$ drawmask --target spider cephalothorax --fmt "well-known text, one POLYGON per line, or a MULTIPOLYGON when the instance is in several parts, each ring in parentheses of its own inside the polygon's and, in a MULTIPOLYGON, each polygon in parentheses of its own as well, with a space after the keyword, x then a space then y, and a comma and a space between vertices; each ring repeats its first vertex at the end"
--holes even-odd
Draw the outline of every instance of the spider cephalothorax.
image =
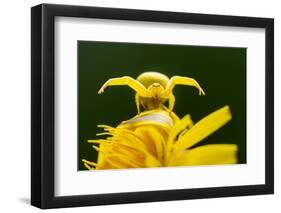
POLYGON ((140 105, 146 110, 158 109, 165 108, 164 104, 168 99, 169 103, 169 111, 173 110, 175 102, 175 98, 173 94, 173 88, 177 85, 185 85, 192 86, 196 87, 199 91, 199 95, 205 95, 204 91, 197 82, 197 81, 191 78, 187 77, 178 76, 174 76, 169 79, 166 75, 156 72, 144 72, 135 79, 128 76, 125 76, 117 78, 112 78, 105 82, 98 92, 100 95, 106 87, 110 86, 123 85, 127 85, 133 89, 136 93, 135 97, 138 113, 140 113, 140 105))

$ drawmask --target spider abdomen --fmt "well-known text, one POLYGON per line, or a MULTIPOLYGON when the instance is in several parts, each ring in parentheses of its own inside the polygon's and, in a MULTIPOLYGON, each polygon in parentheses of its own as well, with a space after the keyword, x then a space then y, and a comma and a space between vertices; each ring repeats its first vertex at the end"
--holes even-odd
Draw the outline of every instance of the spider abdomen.
POLYGON ((165 75, 161 73, 157 72, 152 72, 153 71, 149 72, 145 72, 139 75, 136 80, 143 84, 146 88, 148 88, 154 83, 158 83, 164 88, 165 88, 167 83, 169 80, 169 78, 165 75))

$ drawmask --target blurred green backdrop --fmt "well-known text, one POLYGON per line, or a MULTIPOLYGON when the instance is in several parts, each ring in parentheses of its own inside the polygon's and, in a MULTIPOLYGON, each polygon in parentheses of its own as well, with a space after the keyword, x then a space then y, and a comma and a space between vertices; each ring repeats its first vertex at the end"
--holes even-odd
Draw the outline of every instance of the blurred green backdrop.
POLYGON ((232 112, 233 118, 229 123, 201 142, 198 145, 213 143, 233 143, 239 146, 238 158, 240 163, 246 163, 246 48, 211 47, 201 46, 172 45, 127 43, 84 41, 78 41, 78 160, 78 170, 84 170, 86 169, 80 159, 86 159, 92 161, 96 161, 97 153, 86 140, 91 139, 97 139, 96 133, 101 132, 102 129, 97 128, 97 124, 105 124, 114 126, 118 125, 121 121, 129 119, 136 115, 136 108, 134 100, 134 91, 128 87, 122 86, 108 87, 102 95, 98 95, 97 92, 104 82, 110 78, 119 77, 126 75, 136 78, 141 73, 147 71, 158 71, 170 77, 174 75, 180 75, 195 78, 206 92, 206 96, 199 96, 198 92, 195 88, 186 86, 176 86, 174 90, 176 101, 174 111, 180 118, 186 114, 190 114, 194 122, 196 122, 210 113, 228 104, 232 112))

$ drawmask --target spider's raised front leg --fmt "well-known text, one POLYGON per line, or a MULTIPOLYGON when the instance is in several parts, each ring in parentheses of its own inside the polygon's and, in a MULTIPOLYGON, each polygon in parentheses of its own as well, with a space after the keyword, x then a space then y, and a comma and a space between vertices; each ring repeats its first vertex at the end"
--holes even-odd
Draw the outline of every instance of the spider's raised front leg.
POLYGON ((199 95, 205 95, 205 93, 203 89, 201 87, 197 81, 191 78, 179 76, 173 76, 168 82, 166 86, 165 92, 165 95, 169 96, 172 92, 175 85, 185 85, 192 86, 196 87, 199 91, 199 95))
POLYGON ((98 92, 99 94, 103 93, 105 88, 109 86, 117 86, 126 85, 133 89, 137 94, 143 97, 151 97, 151 95, 149 91, 147 91, 147 90, 141 83, 134 79, 128 76, 123 76, 125 77, 115 78, 109 79, 109 80, 105 82, 98 92))

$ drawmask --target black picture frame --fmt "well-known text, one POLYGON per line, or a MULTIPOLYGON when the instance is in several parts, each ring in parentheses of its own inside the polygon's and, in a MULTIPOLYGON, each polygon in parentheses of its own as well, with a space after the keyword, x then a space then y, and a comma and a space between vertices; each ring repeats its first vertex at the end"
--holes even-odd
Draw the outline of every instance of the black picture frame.
POLYGON ((113 204, 147 202, 219 197, 270 194, 274 193, 274 20, 270 18, 264 18, 231 16, 185 13, 141 10, 119 9, 96 7, 74 6, 46 4, 42 4, 31 8, 31 98, 31 124, 31 204, 40 208, 53 208, 83 206, 113 204), (54 49, 54 21, 57 16, 70 17, 97 18, 106 19, 125 20, 170 23, 175 23, 209 25, 247 27, 256 28, 264 28, 266 33, 265 62, 266 106, 265 166, 265 184, 259 185, 233 186, 207 188, 136 192, 103 194, 63 196, 57 197, 54 194, 55 184, 54 180, 55 176, 54 165, 54 150, 55 112, 54 107, 55 101, 54 96, 55 92, 54 83, 54 49))

